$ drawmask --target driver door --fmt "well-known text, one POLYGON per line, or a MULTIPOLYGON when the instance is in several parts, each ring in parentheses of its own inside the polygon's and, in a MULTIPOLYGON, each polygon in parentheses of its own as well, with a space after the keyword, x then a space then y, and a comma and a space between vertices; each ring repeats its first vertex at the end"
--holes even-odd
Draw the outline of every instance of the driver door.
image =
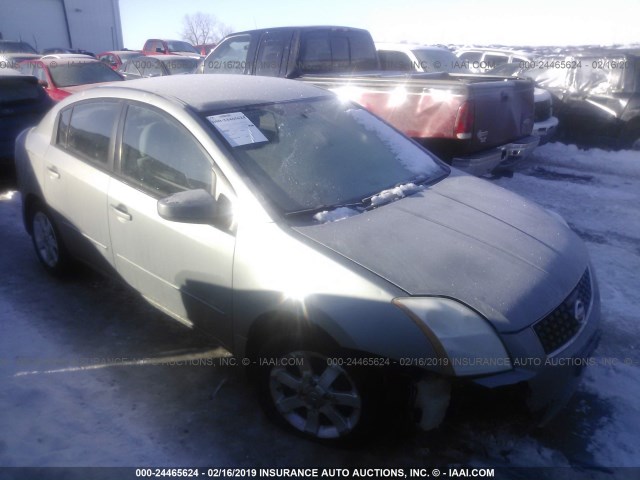
POLYGON ((127 108, 123 129, 118 178, 114 178, 109 187, 108 200, 109 225, 116 269, 125 280, 133 286, 149 301, 187 326, 199 325, 214 334, 223 344, 231 345, 232 334, 231 311, 232 266, 235 238, 233 232, 211 225, 180 223, 163 220, 157 213, 157 200, 178 192, 195 189, 204 189, 212 195, 216 194, 216 177, 211 159, 199 143, 186 128, 165 112, 138 104, 130 104, 127 108))

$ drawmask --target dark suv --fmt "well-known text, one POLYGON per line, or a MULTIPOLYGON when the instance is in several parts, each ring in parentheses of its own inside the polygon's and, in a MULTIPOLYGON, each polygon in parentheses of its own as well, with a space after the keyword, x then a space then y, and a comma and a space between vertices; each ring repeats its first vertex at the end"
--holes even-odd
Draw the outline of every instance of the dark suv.
POLYGON ((0 165, 4 167, 13 163, 14 147, 15 139, 22 130, 37 123, 53 104, 44 90, 38 83, 36 77, 24 74, 8 68, 0 68, 0 165))

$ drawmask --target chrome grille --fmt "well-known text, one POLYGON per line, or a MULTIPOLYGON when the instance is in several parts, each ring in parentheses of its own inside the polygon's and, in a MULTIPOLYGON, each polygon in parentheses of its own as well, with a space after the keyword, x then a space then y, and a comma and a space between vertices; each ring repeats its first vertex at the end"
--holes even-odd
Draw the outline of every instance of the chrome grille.
POLYGON ((543 347, 546 354, 554 352, 569 342, 579 331, 586 320, 591 306, 592 290, 590 273, 588 268, 581 278, 578 284, 567 298, 552 312, 534 325, 534 329, 543 347), (584 309, 584 319, 580 320, 576 318, 576 302, 581 301, 584 309))

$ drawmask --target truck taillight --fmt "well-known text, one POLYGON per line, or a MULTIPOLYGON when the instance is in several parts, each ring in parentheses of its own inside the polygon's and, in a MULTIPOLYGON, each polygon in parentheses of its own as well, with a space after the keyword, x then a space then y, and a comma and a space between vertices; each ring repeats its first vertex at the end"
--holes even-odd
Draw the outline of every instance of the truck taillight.
POLYGON ((474 117, 474 104, 467 100, 459 108, 457 114, 453 133, 455 138, 464 140, 472 138, 474 117))

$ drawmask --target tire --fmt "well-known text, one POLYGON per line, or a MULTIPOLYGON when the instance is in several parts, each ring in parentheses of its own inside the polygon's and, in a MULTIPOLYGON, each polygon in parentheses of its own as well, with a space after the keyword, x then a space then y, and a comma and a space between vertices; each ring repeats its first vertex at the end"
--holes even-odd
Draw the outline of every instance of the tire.
POLYGON ((333 359, 341 358, 335 349, 319 347, 308 341, 277 340, 269 342, 259 355, 256 381, 261 404, 267 415, 278 424, 291 431, 308 439, 330 444, 348 444, 360 442, 371 428, 375 417, 377 396, 375 390, 376 383, 368 372, 336 365, 333 359))
POLYGON ((59 231, 49 211, 41 204, 36 204, 31 211, 30 219, 31 233, 32 240, 36 254, 41 263, 48 272, 56 276, 61 276, 65 274, 69 271, 70 263, 70 258, 60 236, 59 231))

